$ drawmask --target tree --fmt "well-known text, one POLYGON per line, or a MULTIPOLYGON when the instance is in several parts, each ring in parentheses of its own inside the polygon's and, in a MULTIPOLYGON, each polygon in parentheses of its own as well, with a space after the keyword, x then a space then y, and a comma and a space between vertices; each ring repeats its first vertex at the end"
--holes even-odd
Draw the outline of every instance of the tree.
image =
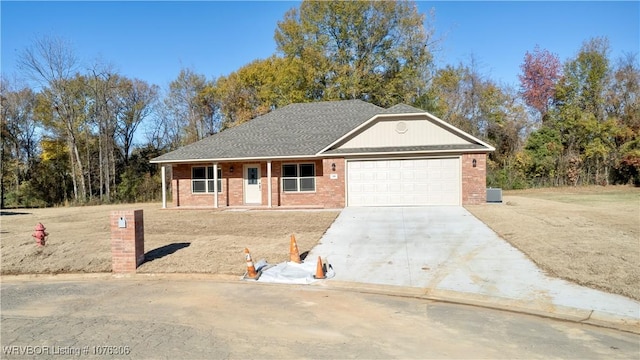
POLYGON ((74 194, 74 200, 85 201, 87 197, 83 163, 78 147, 80 128, 86 120, 84 116, 86 103, 84 77, 74 76, 78 65, 78 61, 70 46, 60 38, 52 37, 43 37, 36 40, 32 46, 25 49, 18 60, 19 67, 44 87, 40 99, 44 100, 43 106, 49 106, 49 109, 40 114, 48 114, 49 125, 64 130, 69 147, 74 194))
POLYGON ((216 95, 224 121, 221 125, 223 128, 233 126, 241 123, 279 107, 292 103, 308 101, 303 87, 304 81, 301 81, 302 75, 299 71, 299 60, 273 56, 264 60, 257 60, 224 77, 219 78, 215 85, 216 95))
POLYGON ((558 161, 562 158, 563 147, 560 134, 556 129, 547 126, 544 126, 530 134, 527 140, 525 148, 525 153, 529 160, 527 175, 531 179, 538 185, 558 185, 557 181, 558 171, 558 161))
POLYGON ((520 81, 521 90, 521 94, 526 104, 537 110, 540 115, 540 119, 544 122, 555 93, 556 85, 560 77, 561 64, 556 54, 550 53, 547 49, 541 50, 537 45, 532 53, 526 52, 524 60, 521 69, 522 73, 518 76, 520 81))
POLYGON ((136 131, 141 122, 151 113, 158 94, 158 87, 154 85, 151 86, 142 80, 136 79, 131 80, 127 79, 122 79, 118 85, 119 109, 119 114, 116 131, 116 136, 119 140, 125 167, 128 163, 136 131))
POLYGON ((207 81, 204 75, 196 74, 192 69, 182 69, 177 78, 170 83, 168 93, 164 99, 164 110, 162 114, 163 119, 166 123, 164 129, 170 137, 170 142, 172 147, 191 143, 201 139, 211 134, 215 129, 209 129, 207 124, 211 124, 210 117, 212 113, 211 107, 213 104, 212 98, 206 97, 212 94, 208 91, 208 87, 213 86, 211 82, 207 81))
POLYGON ((278 23, 275 38, 279 51, 287 58, 299 59, 301 79, 307 85, 309 100, 362 99, 383 106, 391 106, 400 102, 413 103, 425 88, 432 59, 430 49, 433 30, 424 28, 424 15, 418 13, 415 4, 405 1, 363 1, 351 2, 329 1, 325 2, 303 1, 299 10, 295 8, 286 13, 284 19, 278 23))
POLYGON ((116 146, 115 141, 116 131, 118 124, 118 115, 121 109, 120 102, 117 95, 118 84, 120 83, 121 79, 110 66, 106 65, 96 64, 90 70, 89 81, 89 85, 91 96, 91 105, 89 112, 93 127, 97 127, 98 137, 98 160, 99 196, 102 201, 111 202, 111 189, 115 189, 116 183, 116 146))
POLYGON ((1 133, 0 142, 0 208, 5 208, 5 194, 6 186, 10 184, 13 192, 17 192, 21 181, 30 178, 30 167, 36 154, 38 137, 37 132, 38 125, 34 117, 34 111, 36 99, 35 93, 30 88, 23 88, 19 90, 12 90, 12 85, 7 79, 0 78, 0 94, 1 108, 0 129, 1 133))
POLYGON ((615 182, 624 183, 632 182, 640 186, 640 67, 635 55, 628 54, 618 60, 613 72, 612 83, 607 92, 607 113, 616 122, 618 131, 615 135, 615 161, 613 174, 615 182))
MULTIPOLYGON (((556 88, 552 126, 556 127, 560 132, 565 151, 563 157, 566 161, 575 157, 580 157, 581 168, 582 178, 585 183, 603 183, 608 181, 609 170, 614 161, 613 152, 613 138, 618 131, 614 123, 609 120, 605 105, 606 101, 605 92, 610 83, 610 74, 608 54, 608 41, 603 38, 594 38, 584 43, 575 58, 567 61, 564 67, 564 74, 556 88)), ((567 163, 559 164, 560 168, 567 168, 567 163)))

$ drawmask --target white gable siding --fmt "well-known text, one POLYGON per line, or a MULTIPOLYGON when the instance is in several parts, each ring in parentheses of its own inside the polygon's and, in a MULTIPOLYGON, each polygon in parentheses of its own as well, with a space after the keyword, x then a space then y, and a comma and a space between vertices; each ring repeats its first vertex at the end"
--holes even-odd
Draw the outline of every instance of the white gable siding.
POLYGON ((388 120, 384 119, 376 122, 371 126, 342 144, 338 148, 345 149, 375 147, 416 146, 435 145, 470 144, 472 143, 451 132, 435 124, 428 120, 388 120), (404 125, 399 125, 399 123, 404 123, 404 125))

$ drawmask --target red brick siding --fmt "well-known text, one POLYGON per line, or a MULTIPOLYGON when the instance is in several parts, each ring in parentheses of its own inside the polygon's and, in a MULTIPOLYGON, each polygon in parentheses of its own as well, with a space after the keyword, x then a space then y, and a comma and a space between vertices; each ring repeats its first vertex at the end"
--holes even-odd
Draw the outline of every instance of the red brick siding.
MULTIPOLYGON (((336 159, 327 159, 311 161, 293 161, 273 162, 272 167, 272 176, 277 177, 277 191, 273 190, 280 206, 315 206, 327 208, 341 208, 345 206, 345 176, 344 159, 338 158, 336 159), (282 188, 282 183, 280 179, 283 164, 296 163, 309 163, 311 162, 315 163, 316 179, 316 191, 308 193, 283 192, 282 188), (335 179, 330 178, 331 174, 337 174, 339 178, 335 179), (336 163, 336 168, 335 173, 332 169, 331 164, 336 163)), ((274 200, 274 207, 276 203, 274 200)))
POLYGON ((468 205, 481 204, 486 202, 486 154, 463 154, 461 158, 462 164, 462 205, 468 205), (473 159, 476 159, 476 168, 473 167, 473 159))
POLYGON ((326 170, 322 178, 317 180, 320 184, 322 191, 320 194, 321 199, 326 208, 342 208, 346 206, 346 201, 345 197, 346 193, 346 175, 345 160, 342 158, 336 158, 332 159, 323 159, 323 168, 326 170), (338 179, 331 179, 330 174, 337 174, 338 179), (335 171, 332 170, 332 164, 336 165, 335 171))
MULTIPOLYGON (((326 159, 322 160, 272 161, 271 186, 272 206, 315 206, 329 208, 340 208, 345 206, 345 176, 344 159, 326 159), (292 193, 283 191, 281 181, 282 165, 291 163, 314 163, 316 172, 316 191, 308 193, 292 193), (330 174, 338 174, 338 179, 331 179, 330 174), (336 168, 335 173, 330 166, 335 162, 336 168)), ((173 207, 185 206, 192 207, 214 207, 213 193, 201 193, 193 194, 191 190, 191 167, 196 166, 211 166, 211 164, 182 164, 173 166, 172 193, 173 207)), ((222 193, 218 195, 219 207, 244 205, 243 184, 244 164, 258 164, 258 162, 235 163, 222 163, 218 165, 222 170, 222 193)), ((268 205, 267 162, 259 162, 262 190, 262 206, 268 205)))
POLYGON ((111 212, 110 226, 111 232, 112 271, 116 273, 135 272, 137 267, 144 261, 144 235, 143 210, 128 210, 126 211, 115 211, 111 212), (119 225, 120 218, 125 218, 126 227, 122 228, 119 225))
MULTIPOLYGON (((191 184, 192 167, 197 166, 212 166, 212 163, 202 163, 200 164, 186 164, 174 165, 172 171, 173 175, 172 184, 172 202, 174 207, 184 206, 205 207, 214 207, 214 193, 192 193, 191 184)), ((229 164, 225 164, 217 166, 222 169, 222 192, 218 194, 219 206, 226 206, 228 194, 227 191, 232 184, 234 179, 228 179, 238 171, 234 169, 234 173, 229 172, 229 164)))

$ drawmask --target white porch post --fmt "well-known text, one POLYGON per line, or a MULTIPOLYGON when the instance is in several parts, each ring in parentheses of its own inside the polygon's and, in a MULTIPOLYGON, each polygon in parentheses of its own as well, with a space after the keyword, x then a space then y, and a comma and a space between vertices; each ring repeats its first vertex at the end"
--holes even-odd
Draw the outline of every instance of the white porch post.
POLYGON ((166 197, 166 170, 166 166, 162 164, 161 169, 161 173, 162 193, 162 207, 164 210, 167 206, 166 197))
POLYGON ((267 160, 267 176, 268 180, 267 184, 268 198, 268 207, 271 208, 272 206, 272 184, 271 175, 272 165, 271 160, 267 160))
POLYGON ((218 164, 217 163, 213 163, 214 187, 214 208, 218 208, 218 183, 217 185, 218 178, 217 173, 218 168, 218 164))

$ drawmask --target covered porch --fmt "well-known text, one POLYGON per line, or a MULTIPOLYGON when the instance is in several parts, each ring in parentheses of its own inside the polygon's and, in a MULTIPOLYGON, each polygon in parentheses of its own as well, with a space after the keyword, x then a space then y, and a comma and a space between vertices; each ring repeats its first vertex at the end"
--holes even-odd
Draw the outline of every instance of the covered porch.
POLYGON ((344 159, 302 159, 263 159, 235 161, 198 162, 186 163, 162 164, 162 208, 199 209, 262 209, 339 208, 344 207, 344 159), (171 166, 171 204, 168 204, 166 171, 171 166))

